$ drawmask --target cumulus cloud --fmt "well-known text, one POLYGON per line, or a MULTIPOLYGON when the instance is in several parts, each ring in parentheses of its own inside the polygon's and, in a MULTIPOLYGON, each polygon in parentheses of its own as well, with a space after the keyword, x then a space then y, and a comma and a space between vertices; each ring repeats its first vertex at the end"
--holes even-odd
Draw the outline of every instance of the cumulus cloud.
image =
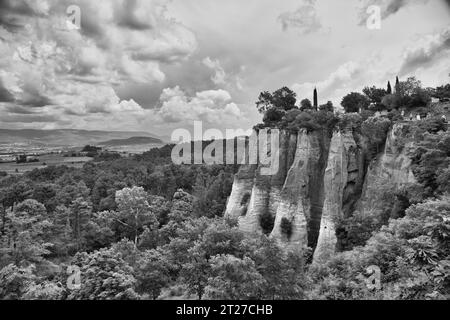
POLYGON ((321 29, 322 25, 316 11, 315 4, 316 0, 304 0, 304 4, 292 12, 285 12, 278 16, 278 20, 281 24, 283 30, 293 29, 297 30, 300 34, 307 34, 315 32, 321 29))
POLYGON ((0 8, 0 102, 7 103, 15 102, 15 106, 3 105, 1 119, 20 120, 22 116, 14 117, 15 113, 23 115, 27 113, 26 108, 43 108, 47 106, 56 106, 45 110, 53 114, 38 119, 80 115, 125 112, 132 114, 140 112, 144 109, 132 99, 121 101, 116 95, 114 87, 122 83, 140 83, 148 85, 162 82, 166 79, 160 65, 178 62, 188 58, 195 50, 197 45, 195 35, 182 24, 169 16, 166 6, 169 0, 134 0, 130 1, 110 0, 89 1, 85 0, 1 0, 0 8), (67 30, 67 21, 66 10, 69 5, 78 5, 81 9, 81 30, 67 30))
POLYGON ((207 57, 202 61, 205 66, 206 66, 214 71, 214 74, 211 79, 216 85, 225 84, 225 81, 226 75, 225 71, 221 65, 219 60, 213 60, 209 57, 207 57))
POLYGON ((5 88, 0 78, 0 102, 12 102, 15 100, 13 95, 5 88))
POLYGON ((184 91, 178 87, 164 89, 160 98, 162 105, 157 114, 166 122, 175 123, 186 121, 200 120, 218 125, 225 123, 229 120, 235 120, 242 114, 238 106, 233 102, 229 93, 224 90, 210 90, 198 92, 193 97, 189 97, 184 91))
POLYGON ((362 63, 351 61, 340 66, 325 79, 316 83, 308 82, 292 85, 293 89, 301 99, 306 98, 312 99, 313 92, 314 88, 317 88, 321 99, 320 103, 324 103, 328 100, 335 102, 340 102, 339 99, 340 94, 351 87, 354 80, 359 79, 364 70, 362 63))
POLYGON ((359 16, 359 25, 365 25, 368 16, 367 11, 367 7, 374 5, 379 6, 381 10, 381 18, 385 19, 395 14, 404 8, 408 6, 427 3, 430 0, 360 0, 361 4, 360 3, 359 16))
POLYGON ((404 75, 416 71, 417 69, 426 67, 441 59, 446 59, 449 66, 450 62, 450 26, 441 32, 436 34, 432 34, 423 36, 418 39, 404 51, 402 60, 403 62, 400 68, 400 75, 404 75))

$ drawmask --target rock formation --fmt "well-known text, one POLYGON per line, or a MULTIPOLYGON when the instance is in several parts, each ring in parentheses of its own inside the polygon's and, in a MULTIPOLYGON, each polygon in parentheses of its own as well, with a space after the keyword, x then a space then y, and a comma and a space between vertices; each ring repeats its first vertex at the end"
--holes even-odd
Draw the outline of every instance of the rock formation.
POLYGON ((228 202, 225 215, 238 219, 241 230, 248 232, 262 232, 274 238, 289 251, 309 247, 314 250, 313 260, 317 262, 328 259, 336 252, 340 250, 336 227, 337 220, 351 216, 355 210, 363 208, 367 190, 375 177, 386 177, 396 184, 414 182, 414 177, 410 169, 410 161, 407 155, 409 144, 403 145, 397 141, 401 136, 402 124, 397 124, 389 131, 385 144, 378 152, 371 151, 367 139, 360 133, 351 128, 343 128, 330 134, 325 130, 318 130, 310 132, 302 131, 297 133, 281 132, 279 154, 280 163, 278 172, 271 176, 260 175, 261 166, 242 165, 236 176, 228 202))

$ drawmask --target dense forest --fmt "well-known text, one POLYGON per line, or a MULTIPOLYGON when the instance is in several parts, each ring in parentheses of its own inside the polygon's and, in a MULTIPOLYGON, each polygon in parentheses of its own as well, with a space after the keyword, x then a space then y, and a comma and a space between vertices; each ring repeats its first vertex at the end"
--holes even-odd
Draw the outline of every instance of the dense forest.
POLYGON ((405 126, 404 138, 414 142, 415 147, 410 156, 417 182, 397 190, 386 180, 380 179, 374 191, 370 217, 357 214, 338 222, 345 231, 344 247, 326 264, 311 264, 311 247, 287 252, 273 239, 263 234, 247 234, 239 230, 237 221, 222 217, 238 165, 174 165, 171 161, 171 144, 127 159, 103 153, 79 169, 61 166, 33 170, 23 175, 0 175, 0 299, 347 299, 449 299, 450 289, 450 135, 441 104, 431 105, 432 96, 442 100, 450 98, 450 85, 425 90, 415 78, 395 84, 395 94, 389 82, 387 89, 368 87, 361 93, 351 93, 341 101, 346 114, 335 113, 331 102, 320 106, 305 99, 298 106, 295 94, 287 88, 271 93, 262 93, 256 106, 264 115, 264 122, 255 128, 271 127, 294 131, 304 129, 310 131, 326 129, 330 132, 351 125, 369 135, 374 146, 378 147, 389 128, 411 113, 430 113, 429 117, 405 126), (372 264, 382 269, 382 289, 373 291, 366 284, 365 269, 372 264), (79 270, 80 283, 72 282, 74 271, 79 270), (382 117, 375 117, 375 112, 387 112, 382 117))

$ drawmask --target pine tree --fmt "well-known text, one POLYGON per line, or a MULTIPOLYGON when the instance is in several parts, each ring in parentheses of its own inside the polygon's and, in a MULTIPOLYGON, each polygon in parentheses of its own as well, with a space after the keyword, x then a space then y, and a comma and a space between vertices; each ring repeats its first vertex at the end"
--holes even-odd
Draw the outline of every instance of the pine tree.
POLYGON ((318 107, 318 95, 316 87, 314 90, 314 107, 317 111, 318 107))
POLYGON ((392 94, 392 88, 390 82, 391 81, 388 81, 387 90, 387 94, 392 94))

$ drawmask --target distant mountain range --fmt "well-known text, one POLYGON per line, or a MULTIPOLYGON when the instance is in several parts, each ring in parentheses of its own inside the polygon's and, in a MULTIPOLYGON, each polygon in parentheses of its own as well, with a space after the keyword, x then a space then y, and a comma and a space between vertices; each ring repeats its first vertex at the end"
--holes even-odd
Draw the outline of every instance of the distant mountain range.
POLYGON ((148 139, 146 143, 163 143, 164 138, 158 136, 147 132, 129 131, 96 131, 69 129, 44 130, 34 129, 24 129, 20 130, 4 129, 0 129, 0 143, 6 144, 23 143, 40 145, 63 146, 72 146, 97 145, 101 143, 119 143, 119 141, 125 139, 125 143, 134 143, 133 141, 148 139), (130 139, 133 138, 127 142, 126 139, 130 139))
POLYGON ((163 144, 164 142, 160 139, 152 137, 143 137, 139 136, 141 137, 132 137, 125 139, 114 139, 102 142, 96 143, 100 146, 130 146, 134 145, 155 144, 163 144))

